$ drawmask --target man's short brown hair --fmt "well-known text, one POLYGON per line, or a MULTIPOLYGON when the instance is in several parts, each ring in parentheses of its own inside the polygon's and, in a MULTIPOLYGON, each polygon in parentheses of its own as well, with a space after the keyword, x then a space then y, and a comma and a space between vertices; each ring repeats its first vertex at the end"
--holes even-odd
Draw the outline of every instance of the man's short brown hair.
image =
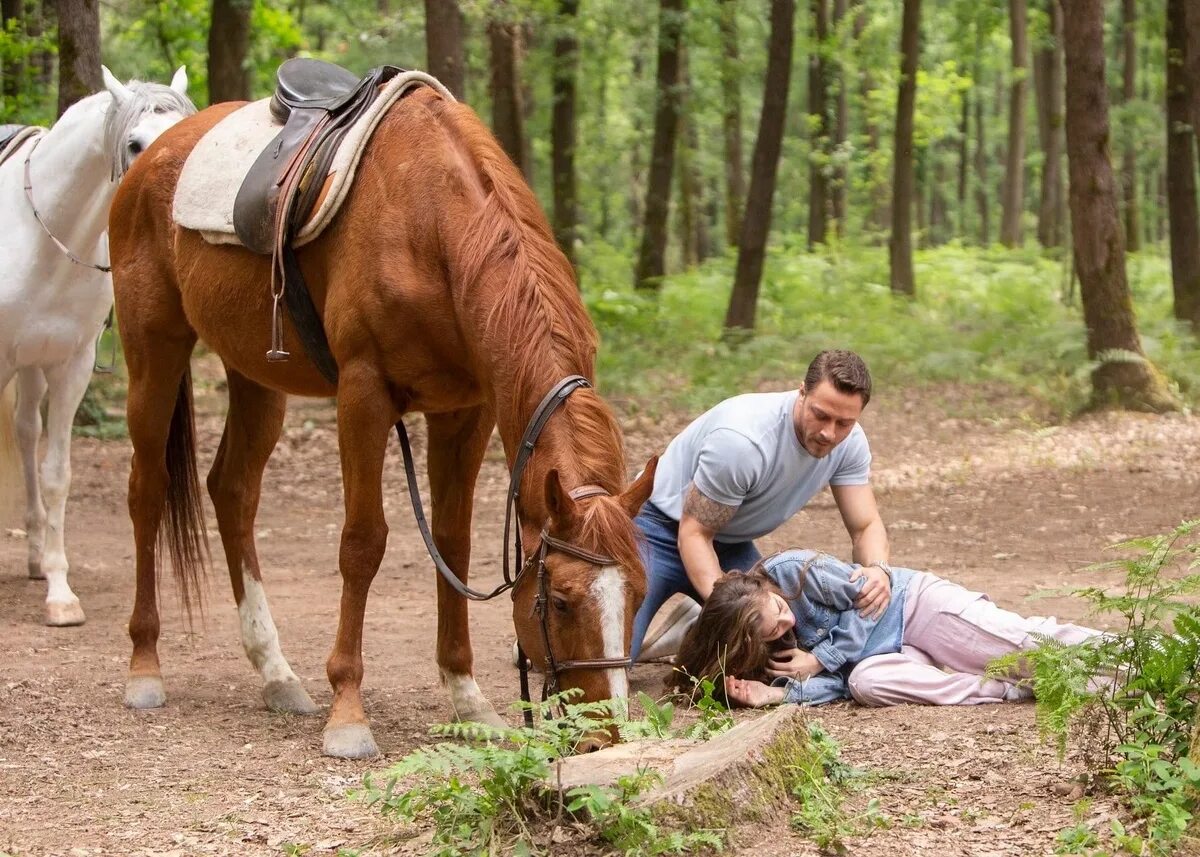
POLYGON ((828 381, 840 392, 847 395, 856 394, 861 396, 864 408, 871 398, 872 382, 870 373, 861 357, 852 351, 844 350, 826 350, 819 353, 810 364, 807 370, 804 382, 805 390, 811 392, 823 381, 828 381))

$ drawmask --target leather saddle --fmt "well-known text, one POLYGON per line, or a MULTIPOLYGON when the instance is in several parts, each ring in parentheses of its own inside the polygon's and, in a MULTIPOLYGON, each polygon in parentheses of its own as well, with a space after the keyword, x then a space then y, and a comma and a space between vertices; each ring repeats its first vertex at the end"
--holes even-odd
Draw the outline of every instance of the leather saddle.
POLYGON ((233 215, 234 229, 242 245, 254 252, 272 256, 272 295, 275 300, 272 323, 272 345, 266 359, 273 361, 287 360, 288 353, 283 350, 279 304, 282 298, 304 349, 327 380, 336 383, 338 368, 329 348, 321 320, 307 288, 292 243, 320 199, 331 164, 341 142, 378 97, 381 85, 403 70, 389 65, 377 67, 361 78, 336 64, 305 58, 294 58, 283 63, 277 71, 277 87, 270 103, 271 115, 283 128, 252 165, 235 197, 233 215))

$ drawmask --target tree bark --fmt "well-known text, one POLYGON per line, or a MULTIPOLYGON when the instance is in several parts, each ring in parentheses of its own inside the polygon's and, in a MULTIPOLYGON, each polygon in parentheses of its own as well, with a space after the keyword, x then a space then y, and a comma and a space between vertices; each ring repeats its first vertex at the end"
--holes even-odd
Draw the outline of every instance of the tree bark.
POLYGON ((99 8, 98 0, 59 0, 58 52, 60 69, 57 110, 59 117, 75 102, 103 88, 101 72, 100 49, 99 8))
POLYGON ((1159 411, 1178 407, 1166 390, 1160 374, 1146 361, 1136 328, 1132 300, 1126 276, 1124 236, 1119 219, 1116 182, 1108 152, 1110 129, 1103 35, 1105 0, 1063 0, 1066 83, 1066 138, 1069 173, 1069 192, 1075 266, 1080 282, 1089 357, 1098 364, 1092 372, 1093 404, 1159 411))
MULTIPOLYGON (((1190 104, 1191 122, 1193 129, 1200 129, 1200 9, 1189 3, 1184 9, 1186 40, 1186 54, 1184 66, 1187 79, 1190 83, 1190 104)), ((1198 158, 1200 158, 1200 140, 1194 146, 1198 158)))
POLYGON ((740 331, 743 335, 753 330, 755 324, 757 299, 763 269, 766 245, 770 229, 773 198, 786 118, 794 36, 795 0, 772 0, 768 57, 762 109, 752 162, 749 193, 738 246, 739 250, 734 283, 724 323, 726 331, 740 331))
MULTIPOLYGON (((834 127, 834 152, 839 156, 832 174, 831 203, 831 213, 834 219, 836 234, 839 239, 844 238, 847 213, 847 171, 844 163, 840 158, 849 137, 849 113, 846 64, 840 60, 837 64, 837 91, 834 127)), ((842 26, 848 11, 848 0, 834 0, 834 8, 833 17, 834 29, 840 36, 843 32, 842 26)))
MULTIPOLYGON (((1127 251, 1135 252, 1140 250, 1141 243, 1136 156, 1133 141, 1127 141, 1123 152, 1121 178, 1124 200, 1124 219, 1127 251)), ((1122 104, 1127 105, 1137 97, 1136 87, 1137 48, 1136 35, 1137 16, 1136 9, 1137 0, 1122 0, 1123 70, 1122 104)))
POLYGON ((553 223, 557 242, 573 266, 575 265, 575 247, 578 236, 578 213, 575 156, 577 128, 576 111, 576 93, 579 51, 575 33, 578 0, 559 0, 557 27, 553 48, 554 64, 552 84, 553 98, 551 129, 551 149, 553 184, 553 223))
POLYGON ((891 217, 891 234, 889 242, 890 284, 893 292, 910 296, 915 294, 915 280, 913 268, 912 215, 915 182, 913 159, 914 112, 916 95, 920 26, 920 0, 904 0, 900 48, 901 57, 900 76, 897 99, 893 183, 894 193, 891 217))
POLYGON ((721 0, 720 27, 722 48, 721 81, 725 159, 725 211, 726 241, 729 246, 737 246, 746 191, 742 149, 741 82, 742 69, 740 60, 737 22, 738 0, 721 0))
POLYGON ((1062 12, 1058 0, 1047 0, 1051 44, 1037 50, 1033 66, 1036 93, 1039 136, 1044 154, 1041 182, 1038 223, 1038 240, 1043 247, 1055 247, 1061 245, 1064 214, 1064 198, 1061 170, 1063 110, 1062 46, 1062 12))
POLYGON ((250 41, 250 19, 252 8, 252 0, 212 0, 212 16, 208 39, 208 91, 210 104, 228 101, 250 100, 251 84, 247 58, 250 41))
POLYGON ((635 287, 657 289, 664 274, 669 208, 681 93, 679 73, 680 53, 687 0, 660 0, 655 124, 651 155, 650 171, 645 201, 645 221, 635 276, 635 287))
POLYGON ((810 0, 814 40, 815 44, 808 61, 808 127, 810 138, 810 157, 807 244, 809 252, 817 245, 826 243, 828 208, 828 192, 826 176, 830 127, 826 95, 826 62, 824 53, 827 48, 828 30, 828 13, 826 0, 810 0))
POLYGON ((519 58, 519 34, 520 24, 511 20, 507 0, 495 0, 492 9, 493 15, 487 25, 490 59, 489 91, 492 109, 492 130, 502 147, 528 180, 527 165, 525 161, 525 140, 519 58))
POLYGON ((1002 204, 1001 243, 1007 247, 1016 247, 1022 243, 1022 222, 1024 194, 1025 119, 1028 55, 1026 0, 1009 0, 1012 59, 1012 75, 1009 104, 1008 142, 1002 204))
POLYGON ((1169 216, 1169 235, 1175 318, 1191 322, 1200 333, 1200 216, 1197 209, 1195 172, 1197 167, 1192 155, 1195 136, 1191 112, 1191 89, 1200 83, 1189 80, 1186 74, 1188 51, 1186 28, 1187 0, 1166 0, 1166 118, 1167 140, 1166 163, 1166 188, 1169 216))
POLYGON ((462 13, 457 0, 425 0, 427 71, 446 86, 456 98, 461 100, 465 98, 464 22, 462 13))

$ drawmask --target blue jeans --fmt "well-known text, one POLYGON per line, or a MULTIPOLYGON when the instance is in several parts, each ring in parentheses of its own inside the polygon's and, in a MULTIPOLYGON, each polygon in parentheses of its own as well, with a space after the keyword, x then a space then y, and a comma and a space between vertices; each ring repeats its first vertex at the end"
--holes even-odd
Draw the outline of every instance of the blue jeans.
MULTIPOLYGON (((631 658, 636 661, 649 625, 655 614, 670 596, 681 591, 696 601, 702 601, 687 576, 678 548, 678 523, 648 501, 633 521, 643 533, 642 555, 647 577, 647 593, 634 622, 631 647, 631 658)), ((713 546, 722 570, 747 570, 762 557, 752 540, 734 543, 714 542, 713 546)))

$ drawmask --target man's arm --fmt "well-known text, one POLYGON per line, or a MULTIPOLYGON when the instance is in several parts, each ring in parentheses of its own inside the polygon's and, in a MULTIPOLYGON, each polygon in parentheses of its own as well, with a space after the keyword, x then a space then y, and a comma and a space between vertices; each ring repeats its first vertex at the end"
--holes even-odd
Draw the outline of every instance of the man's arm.
POLYGON ((732 519, 739 506, 724 505, 706 496, 693 484, 689 483, 678 530, 677 544, 689 580, 703 600, 707 600, 715 583, 723 574, 713 544, 714 536, 732 519))
POLYGON ((886 609, 891 597, 889 577, 879 564, 887 564, 890 554, 890 547, 886 530, 882 521, 873 491, 869 484, 855 485, 832 485, 831 490, 847 531, 851 538, 853 560, 864 567, 851 576, 852 580, 863 574, 869 579, 855 604, 861 613, 877 619, 886 609))

